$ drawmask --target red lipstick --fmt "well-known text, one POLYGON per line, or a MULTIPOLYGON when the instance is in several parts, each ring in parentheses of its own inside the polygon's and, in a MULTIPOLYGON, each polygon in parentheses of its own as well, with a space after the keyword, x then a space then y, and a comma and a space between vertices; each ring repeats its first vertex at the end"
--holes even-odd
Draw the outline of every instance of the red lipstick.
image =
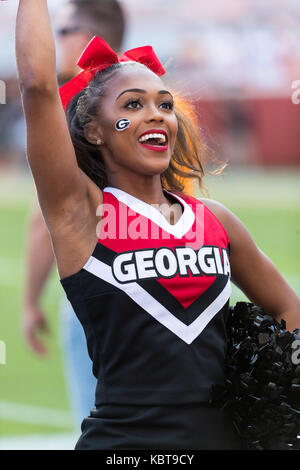
POLYGON ((139 136, 139 140, 142 136, 149 134, 161 134, 165 136, 166 140, 166 141, 163 146, 159 144, 155 145, 148 144, 143 142, 139 142, 142 146, 149 150, 159 152, 163 152, 167 150, 168 148, 168 136, 167 132, 163 129, 149 129, 143 133, 139 136))
POLYGON ((154 146, 146 144, 142 144, 141 142, 141 145, 149 150, 155 151, 158 152, 163 152, 167 150, 168 149, 168 145, 161 146, 161 145, 154 146))

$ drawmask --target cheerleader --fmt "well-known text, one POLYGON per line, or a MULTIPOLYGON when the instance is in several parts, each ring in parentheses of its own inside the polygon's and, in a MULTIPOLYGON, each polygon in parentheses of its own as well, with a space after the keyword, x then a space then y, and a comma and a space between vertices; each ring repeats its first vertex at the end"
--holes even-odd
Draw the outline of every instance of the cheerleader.
POLYGON ((56 79, 54 42, 45 0, 20 0, 16 28, 16 51, 20 85, 27 128, 27 152, 42 211, 51 236, 61 282, 85 331, 94 374, 98 380, 94 408, 82 424, 82 432, 75 449, 240 449, 240 443, 227 414, 210 405, 211 385, 224 382, 224 361, 226 349, 226 319, 228 312, 231 280, 240 287, 250 300, 264 308, 277 319, 285 318, 288 329, 292 330, 300 324, 300 301, 267 256, 258 249, 244 225, 220 203, 206 199, 198 200, 182 192, 181 178, 192 177, 201 185, 204 174, 202 164, 203 146, 195 128, 178 106, 174 94, 161 80, 164 69, 150 46, 129 50, 119 58, 102 39, 95 37, 86 48, 78 63, 83 71, 59 90, 56 79))

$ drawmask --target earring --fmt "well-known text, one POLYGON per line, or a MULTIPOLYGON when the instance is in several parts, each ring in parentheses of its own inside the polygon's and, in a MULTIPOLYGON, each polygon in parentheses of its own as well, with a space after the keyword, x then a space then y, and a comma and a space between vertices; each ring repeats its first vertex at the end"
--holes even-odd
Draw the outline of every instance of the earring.
POLYGON ((102 139, 97 139, 97 140, 96 144, 99 145, 103 144, 103 143, 102 139))

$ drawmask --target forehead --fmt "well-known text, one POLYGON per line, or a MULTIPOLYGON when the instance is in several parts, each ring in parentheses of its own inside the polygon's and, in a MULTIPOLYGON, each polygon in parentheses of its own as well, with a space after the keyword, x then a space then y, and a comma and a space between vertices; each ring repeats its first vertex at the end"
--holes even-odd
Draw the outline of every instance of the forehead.
POLYGON ((84 27, 88 30, 90 29, 93 23, 92 19, 88 13, 86 14, 77 8, 76 9, 76 5, 67 3, 60 6, 60 7, 56 13, 54 20, 54 25, 56 29, 65 28, 76 26, 84 27))
POLYGON ((145 68, 138 65, 133 65, 129 64, 131 65, 126 65, 119 69, 109 82, 106 95, 112 97, 117 97, 120 93, 126 89, 138 88, 144 90, 149 93, 161 90, 166 88, 162 79, 150 70, 145 67, 145 68))

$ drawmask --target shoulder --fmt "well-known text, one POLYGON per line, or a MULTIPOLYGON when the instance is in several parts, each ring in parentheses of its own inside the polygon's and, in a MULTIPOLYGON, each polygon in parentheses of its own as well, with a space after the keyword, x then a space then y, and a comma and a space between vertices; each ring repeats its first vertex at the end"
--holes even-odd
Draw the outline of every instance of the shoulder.
POLYGON ((205 198, 201 198, 186 194, 182 193, 176 193, 180 196, 189 204, 195 205, 200 204, 205 206, 213 215, 223 227, 229 236, 230 228, 230 218, 234 216, 232 212, 219 202, 212 199, 205 198))
POLYGON ((203 203, 216 217, 223 219, 228 212, 230 212, 223 204, 215 200, 206 198, 199 198, 199 201, 203 203))
POLYGON ((185 200, 192 203, 195 202, 201 203, 213 214, 226 231, 231 244, 238 244, 242 242, 244 238, 250 236, 245 226, 239 218, 229 209, 221 203, 215 200, 207 198, 195 198, 194 196, 190 196, 184 195, 185 200))

